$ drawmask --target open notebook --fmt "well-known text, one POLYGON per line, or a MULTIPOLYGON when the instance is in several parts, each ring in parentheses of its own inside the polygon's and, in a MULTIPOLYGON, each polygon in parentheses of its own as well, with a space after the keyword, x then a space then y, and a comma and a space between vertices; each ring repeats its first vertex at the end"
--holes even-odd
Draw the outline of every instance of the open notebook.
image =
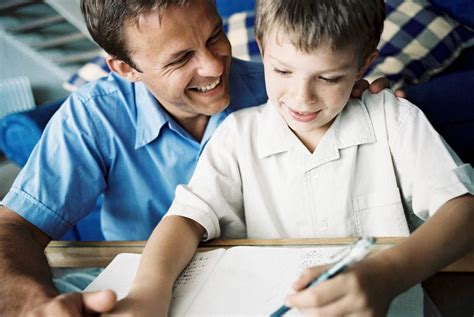
MULTIPOLYGON (((224 316, 268 315, 284 303, 284 299, 291 290, 291 285, 306 267, 331 262, 345 248, 336 247, 295 248, 289 247, 247 247, 243 246, 197 253, 175 283, 170 311, 170 316, 217 315, 224 316)), ((133 254, 123 253, 118 255, 107 267, 84 291, 92 291, 110 288, 115 291, 120 299, 126 295, 136 273, 140 258, 140 254, 133 254)), ((420 287, 415 287, 398 298, 392 305, 390 316, 422 316, 422 295, 420 287)), ((298 314, 296 310, 291 310, 287 315, 298 314)))

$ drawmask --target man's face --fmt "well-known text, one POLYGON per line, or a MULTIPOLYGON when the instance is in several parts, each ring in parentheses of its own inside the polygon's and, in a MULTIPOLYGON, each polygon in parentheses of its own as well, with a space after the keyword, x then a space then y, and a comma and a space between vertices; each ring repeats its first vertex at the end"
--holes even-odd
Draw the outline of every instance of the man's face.
POLYGON ((263 53, 263 61, 265 69, 265 77, 267 92, 270 100, 278 110, 288 125, 301 140, 318 139, 325 133, 338 113, 344 108, 350 96, 352 88, 360 74, 352 51, 334 51, 326 45, 322 45, 310 53, 306 53, 299 50, 287 39, 283 32, 274 31, 265 38, 263 53))
POLYGON ((132 22, 125 26, 126 43, 132 60, 142 72, 133 71, 138 78, 144 83, 167 111, 179 121, 191 119, 201 115, 212 115, 225 109, 229 103, 229 85, 228 81, 231 58, 231 47, 222 27, 222 22, 215 9, 207 0, 197 0, 191 2, 189 7, 182 8, 173 6, 165 10, 161 18, 156 12, 141 16, 138 24, 132 22))

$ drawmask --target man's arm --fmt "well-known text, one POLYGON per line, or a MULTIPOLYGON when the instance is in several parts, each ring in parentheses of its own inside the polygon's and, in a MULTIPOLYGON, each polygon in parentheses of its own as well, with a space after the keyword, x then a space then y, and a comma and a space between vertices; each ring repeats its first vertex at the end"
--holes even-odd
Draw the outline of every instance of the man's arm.
POLYGON ((137 275, 126 298, 119 302, 112 315, 129 314, 135 316, 168 316, 169 306, 171 299, 173 285, 176 279, 192 258, 195 253, 200 240, 205 231, 203 227, 193 220, 179 216, 170 216, 163 219, 154 230, 144 249, 138 271, 137 275))
POLYGON ((2 279, 0 286, 0 316, 22 316, 34 312, 46 315, 76 316, 84 312, 83 307, 87 310, 102 312, 110 310, 115 302, 115 295, 109 291, 83 295, 76 293, 59 295, 53 284, 50 270, 44 250, 50 239, 46 234, 6 207, 0 207, 0 275, 2 279))
POLYGON ((43 251, 51 239, 45 234, 18 215, 5 207, 0 207, 0 276, 2 276, 2 283, 0 283, 0 315, 5 316, 18 316, 48 299, 58 294, 53 285, 48 263, 43 251))
MULTIPOLYGON (((323 283, 317 287, 305 290, 289 297, 288 305, 323 315, 341 315, 352 313, 373 316, 383 316, 386 312, 390 303, 396 296, 414 285, 419 283, 451 263, 474 250, 474 197, 468 194, 451 200, 444 204, 426 223, 421 226, 408 238, 401 243, 391 248, 379 252, 356 265, 350 270, 333 279, 323 283)), ((310 281, 320 273, 320 269, 308 270, 294 285, 296 290, 300 290, 310 281)))

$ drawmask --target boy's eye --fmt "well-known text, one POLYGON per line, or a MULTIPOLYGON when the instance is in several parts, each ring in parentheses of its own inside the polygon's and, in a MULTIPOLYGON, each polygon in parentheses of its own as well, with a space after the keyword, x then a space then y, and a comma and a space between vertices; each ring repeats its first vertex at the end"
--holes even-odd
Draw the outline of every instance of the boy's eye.
POLYGON ((341 78, 342 77, 328 78, 320 76, 319 78, 325 82, 328 83, 332 84, 333 83, 337 83, 341 78))
POLYGON ((291 74, 291 72, 283 70, 282 70, 275 68, 274 67, 274 72, 276 72, 278 74, 283 75, 287 75, 291 74))

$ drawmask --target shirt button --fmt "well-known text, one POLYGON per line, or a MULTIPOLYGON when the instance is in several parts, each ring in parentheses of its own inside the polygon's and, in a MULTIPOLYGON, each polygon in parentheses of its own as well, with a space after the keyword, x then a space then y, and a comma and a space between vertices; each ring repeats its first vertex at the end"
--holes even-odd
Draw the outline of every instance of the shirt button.
POLYGON ((316 178, 318 176, 318 172, 316 170, 312 170, 314 171, 309 172, 309 177, 314 178, 316 178))

